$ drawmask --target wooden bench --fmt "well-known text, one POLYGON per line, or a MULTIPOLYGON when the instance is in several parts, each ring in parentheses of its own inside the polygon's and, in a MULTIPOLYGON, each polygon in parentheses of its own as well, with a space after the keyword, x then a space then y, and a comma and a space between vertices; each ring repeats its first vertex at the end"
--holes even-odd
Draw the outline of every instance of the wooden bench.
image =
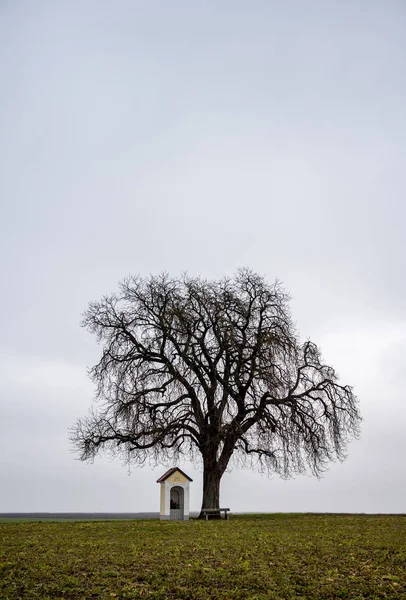
POLYGON ((207 521, 209 518, 209 516, 220 516, 220 519, 222 513, 224 514, 224 518, 225 520, 229 520, 229 514, 228 514, 230 510, 229 508, 203 508, 201 511, 207 521))

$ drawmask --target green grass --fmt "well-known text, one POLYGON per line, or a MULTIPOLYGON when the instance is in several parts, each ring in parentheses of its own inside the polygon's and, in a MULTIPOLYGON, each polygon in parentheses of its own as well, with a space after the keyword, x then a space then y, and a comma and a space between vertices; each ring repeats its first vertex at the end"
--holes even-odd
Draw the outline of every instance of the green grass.
POLYGON ((317 600, 324 599, 400 598, 406 595, 406 516, 333 515, 245 515, 222 521, 160 522, 156 521, 52 522, 0 523, 0 600, 31 599, 177 599, 248 600, 306 598, 317 600))

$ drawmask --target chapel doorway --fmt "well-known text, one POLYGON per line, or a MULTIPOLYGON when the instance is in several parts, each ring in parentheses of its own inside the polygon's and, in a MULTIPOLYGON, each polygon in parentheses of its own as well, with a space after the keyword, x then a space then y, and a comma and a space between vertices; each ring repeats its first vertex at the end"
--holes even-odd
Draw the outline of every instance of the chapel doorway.
POLYGON ((178 486, 171 487, 170 496, 170 520, 184 520, 184 491, 182 487, 178 486))

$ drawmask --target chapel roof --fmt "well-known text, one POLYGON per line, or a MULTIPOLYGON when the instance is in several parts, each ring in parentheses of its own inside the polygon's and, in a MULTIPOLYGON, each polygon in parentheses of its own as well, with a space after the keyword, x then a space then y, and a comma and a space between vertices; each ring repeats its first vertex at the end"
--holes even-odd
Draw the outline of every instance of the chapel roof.
POLYGON ((177 467, 172 467, 161 476, 157 481, 157 483, 162 483, 167 479, 174 473, 178 471, 183 475, 190 481, 194 481, 190 477, 179 468, 177 467))

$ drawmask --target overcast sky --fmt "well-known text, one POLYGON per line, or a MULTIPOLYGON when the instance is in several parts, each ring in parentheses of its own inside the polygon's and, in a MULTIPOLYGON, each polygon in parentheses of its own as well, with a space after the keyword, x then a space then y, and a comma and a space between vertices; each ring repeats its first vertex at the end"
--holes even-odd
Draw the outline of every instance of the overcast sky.
MULTIPOLYGON (((404 0, 189 1, 26 0, 0 2, 0 259, 1 263, 0 328, 0 511, 147 511, 160 509, 157 480, 166 467, 134 469, 130 476, 120 462, 101 457, 92 465, 77 462, 68 442, 68 428, 90 408, 94 391, 85 370, 97 361, 101 350, 79 323, 88 302, 116 290, 119 279, 131 273, 185 272, 210 278, 233 274, 239 266, 249 266, 272 282, 278 276, 292 296, 292 312, 302 336, 320 344, 324 357, 358 393, 364 419, 361 439, 350 445, 345 463, 334 463, 321 481, 307 476, 285 481, 235 469, 223 477, 221 503, 235 511, 319 511, 406 512, 406 306, 406 206, 406 6, 404 0)), ((182 466, 192 478, 191 509, 198 510, 201 499, 201 472, 185 462, 182 466)))

